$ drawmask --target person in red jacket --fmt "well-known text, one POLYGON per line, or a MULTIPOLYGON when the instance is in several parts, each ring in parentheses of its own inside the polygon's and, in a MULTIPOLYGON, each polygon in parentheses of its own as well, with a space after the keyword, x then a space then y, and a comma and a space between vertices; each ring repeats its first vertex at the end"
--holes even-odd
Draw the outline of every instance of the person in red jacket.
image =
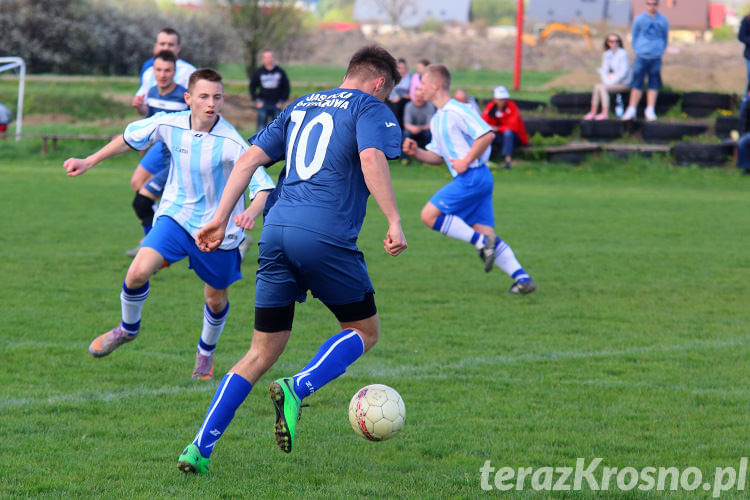
POLYGON ((510 98, 508 91, 504 86, 499 86, 494 89, 493 95, 494 99, 487 104, 482 115, 483 120, 489 124, 496 133, 493 145, 501 147, 501 153, 505 159, 505 168, 510 170, 512 153, 515 146, 528 144, 528 136, 517 106, 510 98))

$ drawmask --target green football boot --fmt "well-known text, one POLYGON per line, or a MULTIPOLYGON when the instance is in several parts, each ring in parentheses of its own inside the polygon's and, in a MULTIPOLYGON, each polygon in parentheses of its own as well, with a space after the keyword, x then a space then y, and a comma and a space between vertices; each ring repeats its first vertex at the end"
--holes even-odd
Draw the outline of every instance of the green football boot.
POLYGON ((276 415, 276 422, 274 427, 276 442, 284 453, 290 453, 293 447, 296 425, 301 413, 301 401, 293 389, 294 381, 292 377, 287 377, 276 380, 270 384, 270 396, 274 404, 276 415))
POLYGON ((178 458, 178 469, 184 473, 204 474, 208 473, 210 458, 204 458, 201 454, 198 447, 194 444, 189 444, 178 458))

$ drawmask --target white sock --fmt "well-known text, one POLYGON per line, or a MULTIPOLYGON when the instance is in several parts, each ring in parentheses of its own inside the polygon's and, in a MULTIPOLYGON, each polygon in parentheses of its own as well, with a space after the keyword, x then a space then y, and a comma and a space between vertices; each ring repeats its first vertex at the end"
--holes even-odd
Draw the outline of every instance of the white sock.
POLYGON ((200 340, 198 346, 198 352, 205 356, 211 355, 214 351, 224 327, 229 308, 229 302, 226 306, 220 313, 213 313, 206 304, 204 307, 204 314, 203 327, 200 340))
POLYGON ((134 335, 139 332, 142 309, 145 302, 149 294, 149 284, 147 281, 142 287, 135 289, 129 289, 123 281, 121 295, 120 293, 121 303, 122 321, 121 325, 124 330, 130 334, 134 335))
POLYGON ((525 272, 516 258, 511 247, 499 238, 498 237, 495 253, 495 262, 497 266, 510 276, 517 280, 530 277, 525 272))
POLYGON ((436 220, 433 229, 440 232, 445 235, 456 239, 470 243, 479 249, 484 245, 485 237, 476 231, 459 217, 445 214, 441 214, 436 220))

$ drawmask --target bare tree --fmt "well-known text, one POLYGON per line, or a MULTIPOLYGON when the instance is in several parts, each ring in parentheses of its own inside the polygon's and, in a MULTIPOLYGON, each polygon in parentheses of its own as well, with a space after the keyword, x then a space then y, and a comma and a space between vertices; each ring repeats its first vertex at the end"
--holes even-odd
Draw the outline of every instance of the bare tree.
POLYGON ((300 12, 295 6, 294 0, 227 0, 226 4, 231 23, 235 29, 244 46, 244 57, 248 76, 252 75, 257 65, 257 54, 264 49, 275 49, 281 46, 290 38, 298 36, 304 32, 303 20, 300 12))
POLYGON ((379 7, 385 10, 391 25, 400 26, 402 18, 408 6, 409 7, 415 7, 415 0, 374 0, 375 4, 379 7))

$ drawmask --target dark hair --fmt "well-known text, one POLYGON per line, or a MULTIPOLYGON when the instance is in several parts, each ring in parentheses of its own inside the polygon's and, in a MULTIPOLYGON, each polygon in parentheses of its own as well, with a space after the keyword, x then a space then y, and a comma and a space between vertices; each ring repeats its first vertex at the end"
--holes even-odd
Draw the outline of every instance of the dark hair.
POLYGON ((223 84, 221 75, 216 71, 212 69, 208 68, 202 68, 195 71, 190 75, 188 85, 188 92, 191 92, 195 85, 199 80, 206 80, 212 82, 218 82, 223 84))
POLYGON ((385 87, 391 89, 400 81, 401 77, 397 69, 397 64, 395 58, 385 49, 377 45, 370 45, 359 49, 350 59, 346 73, 346 77, 358 77, 367 79, 372 78, 385 77, 385 87))
POLYGON ((427 59, 420 59, 418 62, 422 64, 422 65, 426 67, 430 65, 430 61, 427 59))
POLYGON ((607 42, 610 37, 616 37, 618 41, 617 43, 620 48, 624 48, 622 39, 619 34, 615 33, 610 33, 605 37, 603 45, 604 51, 608 50, 609 48, 607 42))
POLYGON ((168 50, 163 50, 154 55, 154 60, 158 59, 162 60, 166 62, 171 62, 176 68, 176 63, 177 59, 174 53, 168 50))
POLYGON ((440 81, 442 89, 448 90, 450 89, 451 81, 451 75, 449 71, 445 65, 441 64, 431 64, 425 68, 422 74, 422 78, 424 79, 424 76, 428 74, 434 75, 440 81))
POLYGON ((398 58, 397 61, 397 63, 400 63, 407 64, 407 61, 403 58, 398 58))
POLYGON ((177 38, 177 45, 181 45, 181 38, 178 32, 174 29, 170 27, 164 27, 157 33, 164 33, 170 35, 175 35, 177 38))

